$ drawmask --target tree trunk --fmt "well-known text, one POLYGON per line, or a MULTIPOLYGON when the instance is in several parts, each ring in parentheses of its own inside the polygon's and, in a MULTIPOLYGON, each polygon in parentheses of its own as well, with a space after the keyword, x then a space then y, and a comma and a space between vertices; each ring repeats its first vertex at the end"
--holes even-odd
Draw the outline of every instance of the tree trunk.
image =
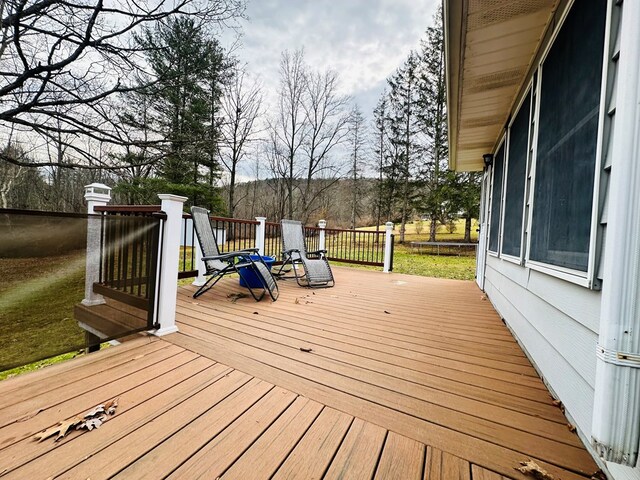
POLYGON ((436 240, 437 226, 437 219, 433 217, 431 219, 430 226, 429 241, 431 242, 435 242, 436 240))
POLYGON ((465 219, 465 227, 464 242, 471 242, 471 230, 472 220, 470 216, 466 216, 465 219))

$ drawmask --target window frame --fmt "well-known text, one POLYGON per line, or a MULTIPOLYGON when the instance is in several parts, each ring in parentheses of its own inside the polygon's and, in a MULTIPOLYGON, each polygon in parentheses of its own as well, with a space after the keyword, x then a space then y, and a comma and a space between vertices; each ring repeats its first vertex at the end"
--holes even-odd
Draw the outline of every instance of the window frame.
POLYGON ((488 226, 489 234, 487 237, 487 254, 496 258, 500 258, 502 238, 502 230, 503 210, 502 206, 504 198, 505 176, 506 157, 508 145, 506 132, 503 132, 499 142, 494 150, 494 160, 491 169, 491 177, 489 201, 489 211, 488 226), (494 191, 493 186, 495 178, 495 166, 496 156, 499 150, 504 147, 503 169, 502 174, 502 181, 500 189, 500 217, 498 220, 498 239, 497 250, 495 251, 490 250, 490 244, 492 232, 491 223, 493 216, 493 193, 494 191))
MULTIPOLYGON (((527 97, 531 94, 529 109, 527 135, 527 157, 525 160, 525 172, 523 194, 523 202, 521 215, 522 221, 520 231, 520 256, 506 254, 502 251, 503 245, 504 235, 501 235, 499 245, 500 257, 507 261, 514 263, 518 265, 523 265, 527 248, 525 240, 525 233, 527 226, 527 222, 525 216, 526 212, 528 195, 527 186, 527 179, 530 173, 529 169, 530 163, 530 158, 535 154, 531 154, 532 144, 531 126, 535 109, 534 104, 533 86, 535 74, 533 75, 519 101, 509 121, 507 129, 507 144, 503 177, 503 199, 506 200, 507 183, 509 166, 510 162, 509 153, 511 130, 513 123, 523 107, 527 97)), ((504 227, 505 209, 503 200, 503 207, 501 210, 501 223, 503 229, 504 227)), ((537 94, 535 100, 537 104, 537 94)))
POLYGON ((587 272, 536 261, 530 259, 532 230, 532 220, 535 207, 534 197, 537 174, 538 135, 540 124, 540 113, 541 91, 544 75, 543 66, 548 55, 554 45, 570 11, 577 4, 576 0, 568 1, 538 62, 535 69, 538 79, 536 87, 534 146, 531 168, 531 185, 528 193, 530 210, 527 220, 526 254, 524 263, 525 267, 590 289, 594 289, 596 270, 597 236, 599 220, 600 183, 602 166, 604 129, 606 110, 606 96, 609 60, 608 55, 610 40, 612 5, 612 0, 607 0, 603 49, 603 62, 601 79, 600 98, 594 167, 594 178, 592 194, 592 202, 587 272))

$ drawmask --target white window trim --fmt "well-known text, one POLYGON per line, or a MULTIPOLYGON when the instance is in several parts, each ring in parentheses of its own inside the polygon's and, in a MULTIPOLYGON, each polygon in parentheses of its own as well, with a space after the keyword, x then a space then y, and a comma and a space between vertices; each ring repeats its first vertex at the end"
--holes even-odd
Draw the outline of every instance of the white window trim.
MULTIPOLYGON (((533 75, 520 99, 509 122, 506 135, 507 139, 507 146, 505 152, 505 170, 503 174, 503 199, 506 200, 507 177, 508 167, 510 163, 509 152, 511 129, 514 122, 530 92, 531 98, 529 109, 527 134, 527 158, 531 148, 531 135, 530 131, 532 116, 532 112, 531 103, 533 103, 533 75)), ((515 264, 522 266, 524 261, 526 246, 524 241, 525 223, 525 214, 527 203, 527 187, 528 167, 529 159, 526 158, 523 197, 523 203, 521 215, 522 220, 520 232, 520 255, 516 256, 503 253, 503 242, 504 236, 501 234, 500 243, 500 255, 503 259, 515 264)), ((501 223, 504 229, 505 208, 501 208, 502 216, 501 223)))
POLYGON ((603 155, 604 115, 606 115, 606 85, 608 69, 608 58, 607 53, 609 49, 611 21, 611 0, 608 3, 604 37, 603 54, 603 63, 597 133, 594 181, 592 199, 592 212, 590 222, 590 233, 587 272, 582 271, 536 261, 530 259, 532 228, 532 220, 535 210, 534 196, 536 179, 537 153, 541 91, 543 80, 543 65, 575 1, 571 0, 567 4, 538 63, 537 69, 538 79, 536 90, 534 148, 532 161, 531 184, 529 199, 530 213, 527 223, 527 229, 528 233, 524 266, 532 269, 590 289, 593 288, 596 273, 597 233, 598 224, 601 166, 603 155))

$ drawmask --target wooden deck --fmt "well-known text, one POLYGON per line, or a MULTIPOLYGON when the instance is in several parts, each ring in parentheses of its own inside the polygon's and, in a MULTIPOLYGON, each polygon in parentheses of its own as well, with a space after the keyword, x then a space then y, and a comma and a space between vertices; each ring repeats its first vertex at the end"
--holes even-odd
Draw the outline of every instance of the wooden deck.
POLYGON ((226 296, 241 291, 235 279, 227 279, 197 300, 191 298, 192 287, 181 288, 178 297, 179 332, 160 340, 147 336, 95 354, 0 383, 0 477, 21 479, 54 478, 161 478, 254 479, 281 478, 476 479, 527 478, 514 469, 530 458, 561 480, 588 478, 597 468, 527 360, 490 305, 473 283, 335 268, 336 288, 311 291, 297 287, 294 281, 280 281, 281 297, 276 303, 226 296), (60 441, 33 442, 32 435, 62 420, 74 416, 114 397, 119 397, 118 413, 97 430, 73 432, 60 441))

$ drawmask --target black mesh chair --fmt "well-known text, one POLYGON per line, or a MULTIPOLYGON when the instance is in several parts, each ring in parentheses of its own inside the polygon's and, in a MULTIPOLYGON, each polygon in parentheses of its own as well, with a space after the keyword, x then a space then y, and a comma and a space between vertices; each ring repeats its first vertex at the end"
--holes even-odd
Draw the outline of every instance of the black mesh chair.
POLYGON ((194 206, 190 209, 195 229, 203 254, 202 259, 206 267, 205 275, 210 277, 192 296, 196 298, 212 288, 225 274, 237 273, 243 279, 253 298, 257 301, 261 300, 267 291, 273 301, 277 300, 279 293, 277 284, 273 276, 259 254, 257 248, 245 249, 239 251, 220 253, 214 232, 210 222, 209 213, 206 209, 194 206), (260 280, 262 292, 256 293, 251 285, 251 279, 245 277, 249 270, 260 280), (254 259, 257 255, 258 260, 254 259))
POLYGON ((283 246, 283 263, 276 275, 281 276, 286 265, 290 264, 294 273, 298 285, 306 287, 334 287, 335 281, 330 266, 326 257, 326 250, 320 250, 311 252, 307 252, 304 234, 304 229, 302 223, 298 221, 282 219, 281 222, 281 231, 283 246), (299 273, 301 265, 304 274, 299 273))

